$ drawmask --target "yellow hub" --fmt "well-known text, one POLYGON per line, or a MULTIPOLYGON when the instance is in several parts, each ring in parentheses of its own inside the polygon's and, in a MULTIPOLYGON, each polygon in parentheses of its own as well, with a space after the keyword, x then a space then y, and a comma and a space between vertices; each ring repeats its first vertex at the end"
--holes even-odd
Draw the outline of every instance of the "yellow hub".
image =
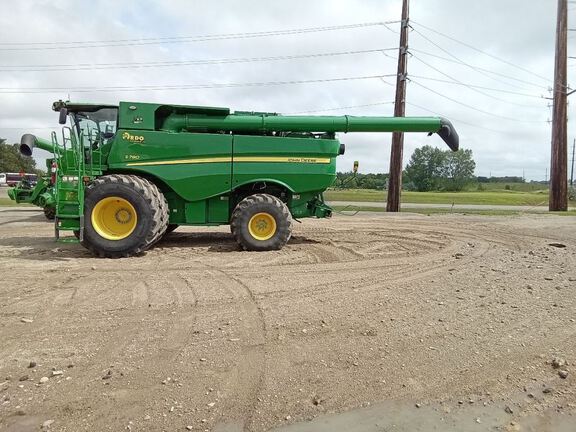
POLYGON ((252 216, 248 224, 248 228, 251 235, 255 239, 260 241, 264 241, 269 239, 275 235, 277 228, 276 222, 273 216, 268 213, 262 212, 256 214, 252 216))
POLYGON ((137 223, 137 215, 135 210, 131 203, 125 199, 113 196, 104 198, 97 203, 92 211, 91 218, 92 226, 99 235, 108 240, 121 240, 129 236, 135 230, 137 223))

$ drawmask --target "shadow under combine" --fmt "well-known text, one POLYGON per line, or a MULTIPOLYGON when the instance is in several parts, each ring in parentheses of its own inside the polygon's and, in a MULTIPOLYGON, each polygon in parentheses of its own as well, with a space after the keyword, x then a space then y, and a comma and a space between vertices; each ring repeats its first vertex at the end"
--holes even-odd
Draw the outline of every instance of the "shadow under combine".
MULTIPOLYGON (((194 233, 188 232, 172 232, 161 239, 157 244, 158 247, 167 248, 184 248, 207 247, 209 252, 223 253, 228 252, 235 252, 242 251, 242 248, 238 245, 231 233, 211 232, 194 233)), ((300 236, 292 236, 288 243, 285 247, 290 247, 291 245, 312 244, 321 243, 315 240, 300 236)))
MULTIPOLYGON (((55 241, 54 237, 48 236, 35 237, 31 236, 8 236, 0 239, 0 247, 9 247, 14 249, 10 256, 26 260, 51 262, 60 262, 72 259, 92 259, 97 258, 80 244, 74 243, 60 243, 55 241)), ((166 250, 175 249, 187 249, 202 248, 211 253, 220 253, 241 252, 241 248, 230 233, 214 232, 203 232, 199 233, 189 232, 172 232, 161 239, 150 249, 159 248, 166 250)), ((289 248, 296 245, 316 244, 321 242, 301 236, 293 236, 284 248, 289 248)), ((40 221, 45 217, 42 215, 35 215, 28 218, 40 221)), ((21 219, 13 222, 23 221, 28 219, 21 219)))

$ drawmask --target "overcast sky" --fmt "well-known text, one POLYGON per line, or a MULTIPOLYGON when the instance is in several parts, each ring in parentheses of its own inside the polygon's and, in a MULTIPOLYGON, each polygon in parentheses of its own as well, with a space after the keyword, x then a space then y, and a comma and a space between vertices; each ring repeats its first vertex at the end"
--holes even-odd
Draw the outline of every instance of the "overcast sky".
MULTIPOLYGON (((0 16, 0 137, 16 143, 25 131, 46 137, 57 124, 57 114, 51 111, 51 102, 60 99, 113 103, 123 100, 229 107, 233 109, 297 113, 313 111, 320 115, 393 115, 394 78, 360 78, 395 74, 397 51, 378 51, 398 46, 398 23, 382 26, 374 23, 400 20, 401 0, 292 0, 287 2, 256 0, 120 0, 37 0, 12 1, 0 16), (354 28, 257 37, 240 37, 198 42, 159 38, 262 32, 349 25, 368 24, 354 28), (108 87, 208 85, 238 83, 323 80, 357 78, 348 80, 280 85, 192 89, 117 91, 108 87), (152 67, 149 63, 272 57, 297 56, 290 59, 213 64, 152 67), (85 70, 45 71, 48 67, 85 70), (83 48, 69 42, 89 42, 83 48), (141 40, 133 43, 108 41, 141 40)), ((412 0, 409 75, 407 115, 442 115, 452 120, 460 135, 461 147, 472 149, 477 163, 476 175, 524 175, 529 179, 543 180, 549 164, 551 115, 548 98, 553 76, 556 0, 412 0), (500 61, 430 30, 437 31, 505 61, 500 61), (492 89, 470 88, 455 82, 492 89)), ((359 160, 361 172, 388 172, 391 134, 358 134, 340 134, 341 141, 347 144, 347 155, 338 159, 338 170, 350 170, 354 160, 359 160)), ((410 133, 405 140, 405 164, 416 147, 426 144, 446 148, 440 138, 410 133)), ((569 140, 573 139, 576 131, 569 125, 569 140)))

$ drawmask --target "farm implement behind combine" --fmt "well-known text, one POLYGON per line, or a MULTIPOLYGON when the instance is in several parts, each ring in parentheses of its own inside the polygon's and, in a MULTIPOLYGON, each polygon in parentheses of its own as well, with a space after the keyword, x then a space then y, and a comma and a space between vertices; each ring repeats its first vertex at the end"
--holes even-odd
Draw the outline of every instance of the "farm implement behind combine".
POLYGON ((323 200, 322 194, 336 179, 336 159, 346 149, 336 138, 336 132, 416 132, 437 133, 455 152, 458 148, 458 135, 448 120, 436 117, 414 117, 284 116, 273 113, 239 112, 231 113, 228 108, 187 106, 124 102, 117 105, 83 104, 57 101, 52 108, 59 112, 61 124, 71 123, 63 127, 61 143, 54 132, 49 142, 26 133, 22 138, 20 149, 23 154, 31 155, 35 147, 51 151, 58 167, 54 191, 56 238, 61 241, 78 241, 101 257, 123 257, 140 254, 152 246, 166 233, 181 225, 230 225, 233 236, 244 249, 258 251, 281 249, 290 238, 292 218, 330 217, 333 211, 323 200), (62 232, 72 232, 75 236, 61 236, 62 232))
POLYGON ((35 184, 24 178, 7 191, 9 198, 13 200, 17 203, 29 203, 43 208, 44 214, 48 220, 54 220, 56 211, 55 205, 56 203, 54 195, 55 171, 54 164, 52 159, 47 159, 46 164, 49 174, 51 170, 54 170, 52 175, 44 176, 38 179, 35 184))

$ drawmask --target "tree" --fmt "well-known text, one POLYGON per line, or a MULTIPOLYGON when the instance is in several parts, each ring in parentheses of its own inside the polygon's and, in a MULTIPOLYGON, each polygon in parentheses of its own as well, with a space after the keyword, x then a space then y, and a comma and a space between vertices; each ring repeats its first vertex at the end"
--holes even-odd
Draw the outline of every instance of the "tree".
POLYGON ((37 173, 36 164, 35 160, 31 157, 20 155, 18 144, 10 145, 5 143, 6 140, 0 139, 0 172, 18 172, 37 173))
POLYGON ((410 160, 405 170, 407 183, 412 183, 415 189, 422 192, 440 189, 446 156, 447 153, 431 146, 427 145, 416 149, 412 155, 410 160))
POLYGON ((384 190, 387 184, 388 174, 376 173, 378 174, 364 174, 349 172, 344 173, 342 172, 338 172, 334 187, 338 188, 353 189, 371 189, 384 190))
POLYGON ((451 191, 462 191, 474 178, 475 163, 472 154, 472 150, 467 149, 455 152, 447 151, 444 159, 442 176, 445 189, 451 191))
POLYGON ((405 170, 406 177, 405 184, 409 185, 418 191, 422 192, 442 189, 452 191, 460 191, 464 189, 468 183, 474 179, 474 175, 475 163, 473 159, 471 150, 461 150, 457 152, 445 151, 429 146, 425 146, 415 150, 405 170))

